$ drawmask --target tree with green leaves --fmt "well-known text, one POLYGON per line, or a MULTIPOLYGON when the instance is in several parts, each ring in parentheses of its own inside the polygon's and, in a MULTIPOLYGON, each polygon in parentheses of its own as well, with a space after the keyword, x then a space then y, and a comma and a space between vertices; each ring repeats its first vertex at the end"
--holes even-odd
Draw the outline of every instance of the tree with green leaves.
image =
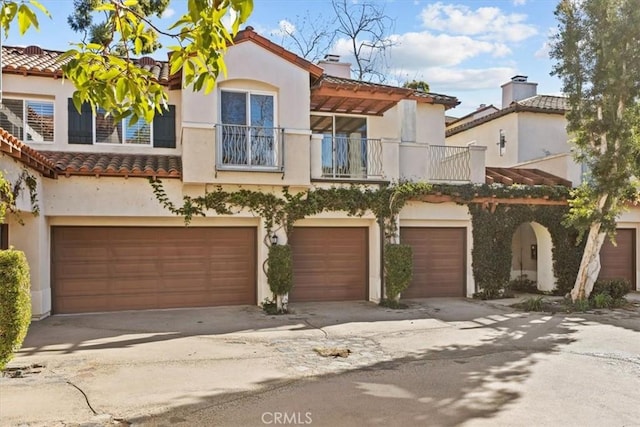
MULTIPOLYGON (((187 13, 181 17, 167 29, 158 28, 151 20, 151 15, 160 15, 167 8, 168 0, 73 0, 77 11, 67 19, 71 28, 85 34, 84 40, 74 45, 61 57, 71 59, 63 68, 65 78, 69 79, 76 87, 73 97, 74 104, 79 111, 83 102, 89 103, 94 111, 100 107, 117 120, 130 117, 129 123, 133 125, 140 119, 151 122, 156 112, 161 114, 167 107, 168 96, 163 87, 153 78, 150 72, 135 66, 132 61, 132 57, 150 53, 159 47, 158 39, 162 35, 171 38, 176 44, 170 47, 170 73, 174 74, 182 71, 184 83, 195 91, 203 89, 208 93, 213 89, 219 73, 225 71, 223 55, 239 28, 248 18, 253 8, 253 0, 189 0, 187 13), (222 22, 223 17, 231 12, 235 16, 231 29, 227 29, 222 22), (101 14, 105 20, 94 24, 94 14, 101 14)), ((0 0, 0 28, 6 37, 12 25, 17 24, 21 36, 30 28, 39 28, 39 17, 51 18, 49 11, 38 0, 0 0)), ((13 192, 10 184, 0 171, 0 224, 4 221, 5 212, 14 206, 13 192)))
POLYGON ((585 163, 591 173, 584 184, 575 190, 570 201, 570 213, 566 219, 567 224, 578 227, 587 240, 581 264, 571 296, 574 301, 588 298, 600 271, 599 252, 607 235, 614 236, 616 219, 630 200, 638 196, 637 176, 639 177, 638 157, 640 152, 640 10, 637 0, 561 0, 555 13, 559 22, 557 34, 554 38, 551 55, 556 62, 552 73, 562 78, 563 90, 568 98, 570 110, 567 114, 568 131, 573 137, 577 160, 585 163))
MULTIPOLYGON (((75 3, 81 9, 69 18, 72 29, 88 32, 88 38, 72 46, 61 58, 70 60, 63 68, 64 76, 74 84, 76 89, 73 95, 73 103, 79 111, 82 103, 88 102, 94 110, 100 106, 117 120, 129 117, 132 125, 142 118, 150 123, 156 112, 160 113, 167 108, 168 95, 160 84, 152 78, 151 72, 135 66, 132 61, 133 57, 153 52, 161 35, 171 38, 176 44, 167 48, 171 54, 169 63, 171 75, 182 71, 184 83, 195 91, 204 90, 206 94, 211 91, 220 72, 225 72, 223 55, 242 23, 246 21, 253 8, 253 0, 188 0, 188 11, 167 29, 160 28, 152 22, 151 16, 162 12, 166 6, 166 0, 84 0, 75 3), (231 29, 227 29, 221 20, 229 13, 234 17, 231 29), (92 16, 96 13, 103 14, 104 22, 94 24, 92 16)), ((36 0, 1 0, 0 5, 0 24, 6 36, 11 25, 16 21, 21 35, 32 27, 38 28, 38 14, 51 17, 46 8, 36 0)))
POLYGON ((404 83, 402 87, 407 88, 413 89, 424 92, 429 92, 430 88, 428 83, 423 81, 412 80, 412 81, 404 83))
MULTIPOLYGON (((67 22, 73 31, 83 34, 83 41, 100 44, 108 48, 112 43, 111 38, 113 34, 109 26, 111 19, 111 13, 103 12, 103 20, 96 23, 94 19, 98 14, 95 9, 100 6, 100 0, 74 0, 74 13, 67 17, 67 22)), ((138 0, 137 4, 131 6, 132 10, 141 15, 147 17, 154 15, 160 18, 169 4, 169 0, 138 0)), ((142 53, 150 53, 161 47, 158 38, 159 34, 150 28, 147 28, 147 39, 144 39, 142 53)), ((116 44, 115 48, 117 53, 122 53, 121 46, 116 44)))

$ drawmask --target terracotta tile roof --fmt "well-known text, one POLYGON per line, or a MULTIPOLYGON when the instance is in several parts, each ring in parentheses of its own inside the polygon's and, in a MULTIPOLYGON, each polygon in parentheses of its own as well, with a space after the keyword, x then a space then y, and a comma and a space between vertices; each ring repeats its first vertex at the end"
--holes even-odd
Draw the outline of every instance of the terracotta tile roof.
POLYGON ((458 118, 454 118, 454 119, 448 122, 445 123, 448 125, 452 125, 456 123, 464 120, 474 116, 474 115, 481 114, 486 112, 488 112, 482 116, 487 115, 492 113, 488 113, 489 110, 493 110, 493 112, 496 112, 500 110, 492 104, 489 104, 479 108, 463 116, 458 118))
POLYGON ((455 97, 436 93, 430 92, 425 92, 417 90, 414 90, 412 96, 412 97, 417 99, 419 101, 423 99, 430 103, 436 104, 440 104, 444 105, 448 108, 452 108, 460 104, 460 101, 455 97))
MULTIPOLYGON (((2 71, 5 73, 58 77, 62 77, 62 66, 69 62, 70 59, 61 60, 60 56, 63 52, 59 51, 42 49, 36 46, 20 47, 2 46, 2 71)), ((169 71, 169 65, 167 61, 157 61, 149 57, 143 57, 134 60, 134 64, 152 73, 154 78, 161 84, 169 84, 174 76, 170 76, 169 71)))
POLYGON ((0 153, 13 158, 27 166, 43 174, 43 176, 50 178, 56 178, 56 172, 54 164, 46 157, 39 152, 28 146, 4 129, 0 128, 0 153))
POLYGON ((560 111, 565 112, 569 110, 568 101, 566 97, 555 96, 545 95, 538 95, 522 100, 515 102, 521 106, 542 110, 547 110, 560 111))
POLYGON ((572 182, 563 178, 538 169, 486 167, 486 184, 497 184, 512 185, 516 184, 525 185, 544 185, 572 187, 572 182))
POLYGON ((253 27, 249 26, 238 32, 234 39, 234 43, 237 44, 251 40, 262 47, 280 57, 308 71, 314 80, 320 78, 323 74, 323 69, 319 66, 287 50, 281 46, 256 33, 253 27))
POLYGON ((537 96, 514 102, 508 107, 479 118, 456 126, 454 122, 446 131, 446 137, 451 136, 461 132, 512 113, 523 112, 529 112, 564 115, 568 110, 567 99, 563 97, 544 95, 535 95, 537 96))
POLYGON ((41 153, 49 159, 48 160, 54 164, 59 174, 72 175, 139 177, 181 178, 181 158, 177 156, 161 155, 127 154, 80 152, 60 152, 49 151, 41 153))

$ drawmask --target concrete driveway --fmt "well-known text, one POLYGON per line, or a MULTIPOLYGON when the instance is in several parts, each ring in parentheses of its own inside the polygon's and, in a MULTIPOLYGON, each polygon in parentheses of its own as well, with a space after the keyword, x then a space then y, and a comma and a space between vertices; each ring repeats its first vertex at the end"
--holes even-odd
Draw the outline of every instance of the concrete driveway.
POLYGON ((214 425, 218 426, 285 425, 397 425, 464 426, 489 425, 595 425, 640 426, 640 312, 620 310, 605 314, 553 315, 519 313, 501 305, 457 299, 412 300, 409 309, 398 311, 384 309, 370 303, 295 304, 292 315, 268 316, 255 307, 232 307, 65 316, 54 316, 33 324, 22 350, 10 366, 25 367, 22 378, 0 378, 0 425, 214 425), (316 348, 350 349, 347 358, 321 357, 316 348))

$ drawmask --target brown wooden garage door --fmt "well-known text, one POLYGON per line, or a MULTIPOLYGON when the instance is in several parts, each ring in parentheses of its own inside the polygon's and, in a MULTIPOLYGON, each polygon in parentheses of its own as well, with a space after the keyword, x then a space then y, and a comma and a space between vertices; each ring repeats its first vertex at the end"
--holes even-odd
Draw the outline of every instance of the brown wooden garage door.
POLYGON ((402 227, 400 234, 401 243, 410 245, 413 250, 413 273, 412 282, 402 296, 404 298, 444 297, 454 297, 465 296, 466 292, 465 246, 466 228, 426 228, 402 227))
POLYGON ((601 260, 601 270, 599 276, 600 279, 610 279, 621 278, 629 280, 635 290, 636 281, 635 278, 636 274, 635 257, 635 229, 617 229, 616 240, 617 246, 615 246, 607 239, 603 245, 600 252, 601 260))
POLYGON ((55 313, 66 313, 244 304, 256 304, 256 228, 114 227, 52 227, 53 309, 55 313))
POLYGON ((293 255, 294 277, 294 286, 290 296, 290 301, 328 301, 367 300, 368 254, 368 228, 317 228, 299 227, 293 231, 290 241, 293 255))

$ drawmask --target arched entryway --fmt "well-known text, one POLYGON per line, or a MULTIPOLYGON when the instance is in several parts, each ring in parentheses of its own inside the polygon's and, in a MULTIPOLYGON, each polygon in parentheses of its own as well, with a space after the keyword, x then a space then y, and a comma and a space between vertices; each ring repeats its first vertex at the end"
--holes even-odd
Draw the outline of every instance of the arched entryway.
POLYGON ((536 222, 528 222, 520 225, 514 232, 512 239, 512 254, 511 279, 515 279, 522 276, 537 283, 537 288, 542 291, 552 291, 556 285, 556 280, 553 270, 553 264, 552 251, 553 245, 551 235, 547 228, 536 222))

